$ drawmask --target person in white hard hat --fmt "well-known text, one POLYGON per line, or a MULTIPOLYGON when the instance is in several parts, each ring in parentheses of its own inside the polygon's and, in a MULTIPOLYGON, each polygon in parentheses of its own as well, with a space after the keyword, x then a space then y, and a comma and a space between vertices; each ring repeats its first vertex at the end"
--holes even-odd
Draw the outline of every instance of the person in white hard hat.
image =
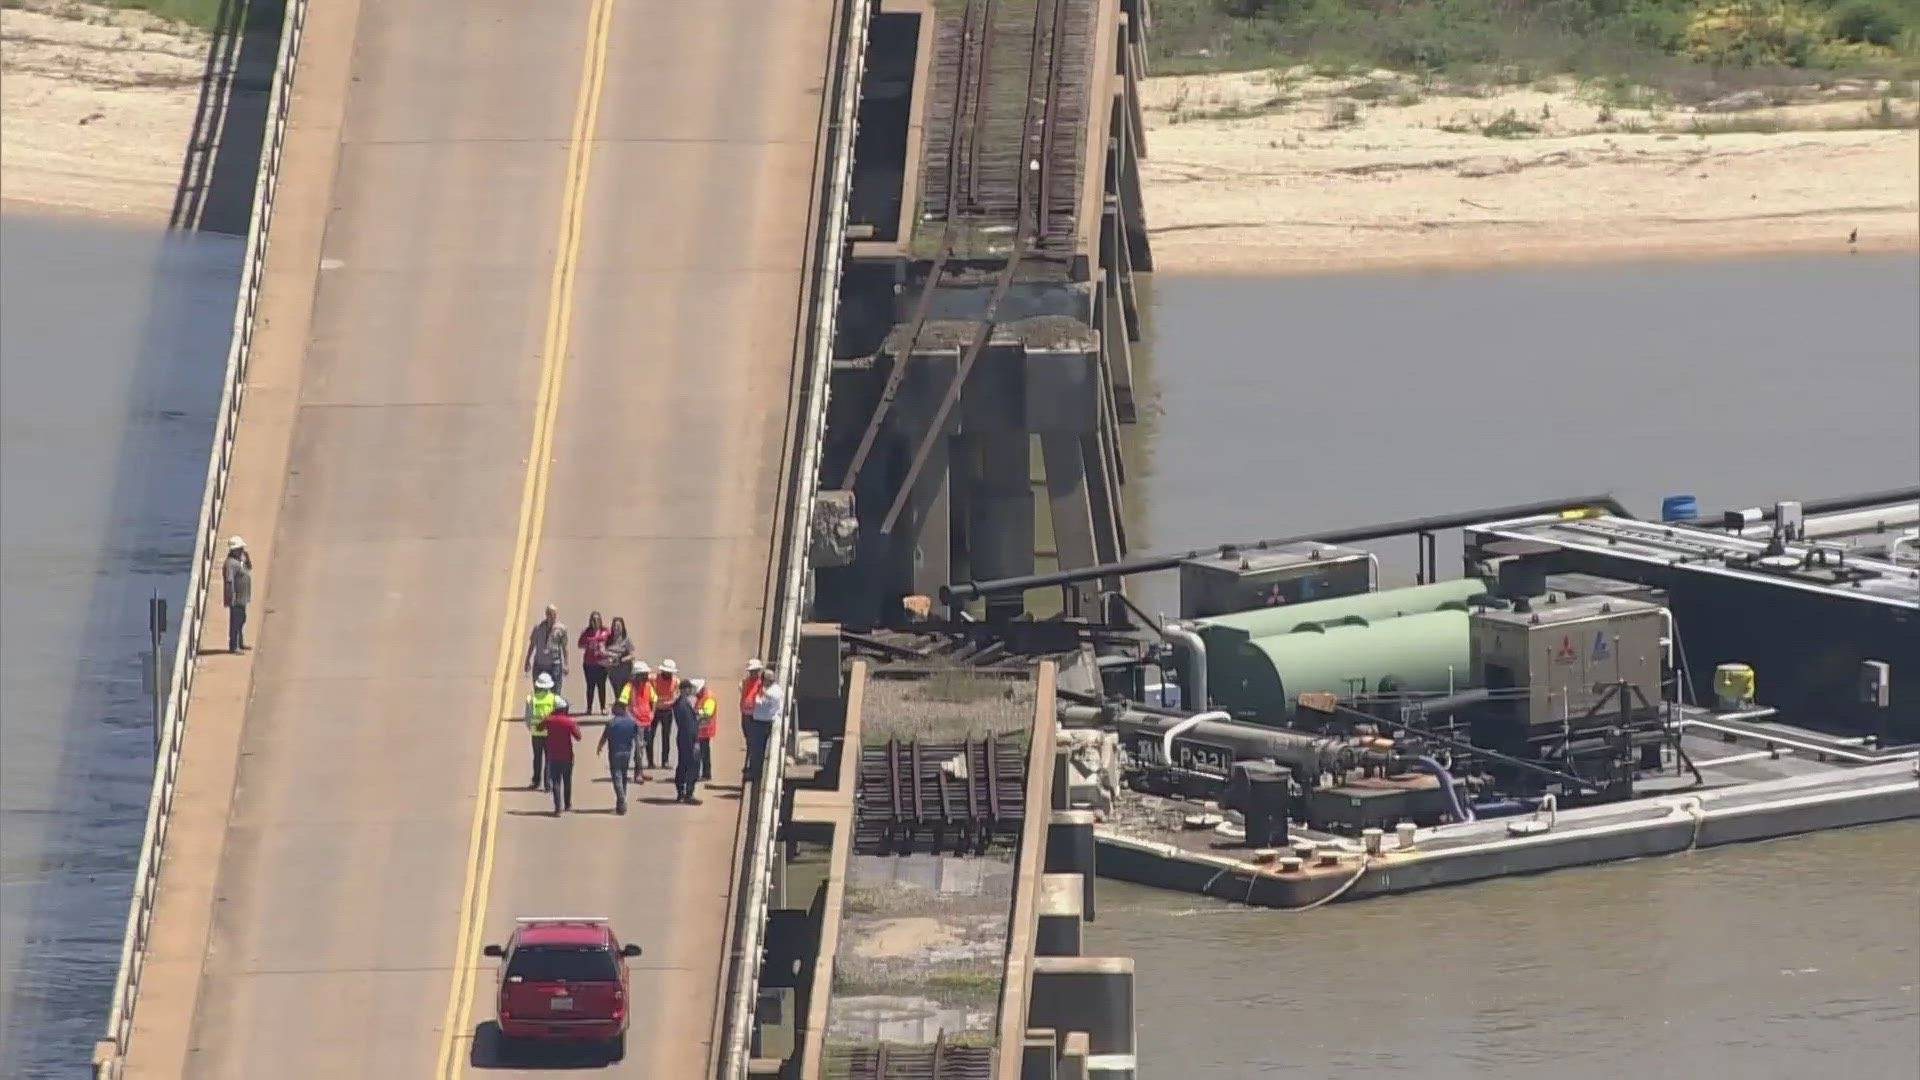
POLYGON ((547 720, 554 712, 568 710, 567 702, 554 690, 554 679, 549 673, 542 671, 533 678, 533 691, 526 700, 525 717, 531 742, 532 756, 532 778, 528 785, 530 789, 546 790, 548 781, 546 762, 547 720))
POLYGON ((760 673, 761 685, 747 734, 747 758, 744 778, 747 783, 758 785, 775 725, 783 716, 786 700, 786 690, 779 681, 778 672, 771 666, 765 666, 760 673))
POLYGON ((228 636, 230 653, 238 653, 245 651, 244 631, 248 607, 251 601, 252 583, 252 562, 244 540, 237 535, 229 538, 227 556, 223 566, 223 599, 229 614, 228 636))
POLYGON ((651 667, 645 660, 634 660, 632 666, 632 673, 627 685, 618 693, 618 702, 626 706, 629 714, 639 729, 637 743, 630 756, 633 783, 643 783, 648 779, 644 769, 652 764, 652 746, 650 733, 653 721, 653 711, 649 702, 651 691, 651 667))
POLYGON ((760 694, 763 678, 764 665, 761 659, 755 658, 747 662, 744 676, 740 684, 739 693, 740 722, 744 747, 749 744, 754 710, 760 694))
MULTIPOLYGON (((650 684, 648 706, 652 710, 653 718, 651 740, 658 743, 657 766, 664 769, 670 768, 675 736, 674 731, 673 705, 678 695, 678 671, 676 662, 669 658, 661 661, 650 684)), ((648 764, 653 765, 656 759, 650 746, 648 764)))

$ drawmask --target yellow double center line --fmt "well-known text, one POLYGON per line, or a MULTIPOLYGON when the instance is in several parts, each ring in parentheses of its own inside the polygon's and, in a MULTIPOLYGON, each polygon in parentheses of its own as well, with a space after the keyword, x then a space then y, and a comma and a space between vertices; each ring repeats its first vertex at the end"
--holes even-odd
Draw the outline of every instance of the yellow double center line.
POLYGON ((504 748, 520 686, 518 645, 529 614, 532 580, 543 524, 555 425, 569 342, 572 308, 594 134, 604 82, 613 0, 593 0, 589 14, 584 64, 569 142, 556 259, 552 273, 535 418, 520 509, 486 743, 480 766, 450 986, 435 1077, 458 1076, 464 1064, 461 1048, 468 1045, 495 849, 504 748))

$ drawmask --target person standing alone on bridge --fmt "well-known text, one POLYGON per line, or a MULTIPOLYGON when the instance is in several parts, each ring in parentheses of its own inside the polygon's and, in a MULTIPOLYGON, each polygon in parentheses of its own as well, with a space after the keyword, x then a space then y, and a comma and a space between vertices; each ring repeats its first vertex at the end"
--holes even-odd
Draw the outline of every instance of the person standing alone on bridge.
POLYGON ((748 726, 747 760, 745 782, 759 783, 775 722, 783 715, 786 691, 778 680, 777 671, 770 665, 762 670, 759 690, 755 702, 752 721, 748 726))
POLYGON ((528 645, 523 661, 523 670, 536 677, 544 673, 550 677, 557 692, 564 689, 568 641, 566 628, 558 619, 557 607, 551 604, 546 607, 544 619, 534 627, 529 636, 528 645))
POLYGON ((223 598, 229 614, 228 636, 230 653, 245 652, 244 631, 248 606, 251 602, 252 582, 252 563, 243 538, 234 535, 228 541, 229 551, 223 566, 223 598))
MULTIPOLYGON (((670 658, 662 661, 650 684, 650 705, 653 711, 653 737, 658 740, 659 747, 658 766, 663 769, 670 767, 675 737, 673 710, 677 695, 677 664, 670 658)), ((649 766, 656 764, 650 752, 649 766)))
POLYGON ((532 776, 528 788, 545 790, 547 783, 545 764, 548 719, 556 712, 566 712, 567 704, 554 690, 554 680, 548 673, 542 672, 534 677, 534 690, 526 700, 525 715, 532 748, 532 776))
POLYGON ((585 682, 585 715, 594 715, 597 697, 600 710, 608 708, 607 679, 608 673, 605 647, 609 634, 599 611, 594 611, 589 615, 587 624, 579 636, 577 644, 581 652, 582 669, 585 682))
POLYGON ((624 695, 611 706, 611 715, 596 746, 596 752, 603 750, 607 753, 610 777, 615 797, 615 813, 623 816, 626 812, 626 796, 629 772, 640 730, 630 714, 628 703, 624 695))
POLYGON ((571 810, 572 774, 574 759, 574 743, 583 737, 577 722, 563 705, 546 718, 546 764, 549 788, 552 794, 555 816, 571 810))
POLYGON ((679 762, 674 775, 677 802, 692 802, 699 778, 699 756, 697 746, 700 717, 695 701, 695 688, 692 680, 679 681, 671 709, 672 725, 679 755, 679 762))

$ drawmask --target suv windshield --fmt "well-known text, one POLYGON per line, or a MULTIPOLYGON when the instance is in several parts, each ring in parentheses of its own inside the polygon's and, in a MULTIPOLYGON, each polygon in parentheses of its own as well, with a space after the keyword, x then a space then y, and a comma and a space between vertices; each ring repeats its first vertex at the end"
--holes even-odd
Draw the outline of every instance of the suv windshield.
POLYGON ((615 957, 605 946, 559 946, 537 945, 518 947, 512 954, 505 974, 510 978, 515 976, 534 982, 559 981, 581 982, 598 981, 617 981, 619 977, 615 957))

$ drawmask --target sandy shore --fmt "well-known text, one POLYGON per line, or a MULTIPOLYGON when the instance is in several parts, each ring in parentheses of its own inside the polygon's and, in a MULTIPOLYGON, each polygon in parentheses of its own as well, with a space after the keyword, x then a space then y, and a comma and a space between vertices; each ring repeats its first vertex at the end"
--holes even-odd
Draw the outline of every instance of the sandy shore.
POLYGON ((1384 71, 1349 79, 1294 72, 1155 78, 1144 83, 1149 152, 1142 175, 1157 270, 1299 273, 1382 267, 1450 266, 1576 259, 1715 256, 1766 251, 1846 251, 1855 229, 1858 249, 1920 248, 1920 131, 1878 124, 1912 124, 1916 107, 1911 95, 1882 104, 1882 86, 1845 85, 1776 107, 1750 107, 1759 94, 1703 108, 1628 107, 1569 81, 1492 92, 1424 85, 1384 71))
POLYGON ((171 210, 195 115, 208 45, 205 34, 136 12, 83 4, 25 0, 24 7, 0 10, 0 196, 7 205, 166 221, 171 210))

